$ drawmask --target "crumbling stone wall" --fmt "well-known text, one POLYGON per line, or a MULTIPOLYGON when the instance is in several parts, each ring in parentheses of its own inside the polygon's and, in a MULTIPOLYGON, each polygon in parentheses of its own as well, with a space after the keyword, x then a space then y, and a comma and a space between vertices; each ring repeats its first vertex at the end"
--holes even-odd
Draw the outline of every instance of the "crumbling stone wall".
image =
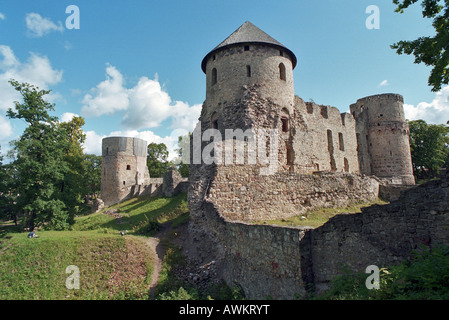
MULTIPOLYGON (((328 288, 329 281, 343 272, 343 268, 348 268, 354 271, 364 271, 368 265, 388 267, 412 256, 414 250, 419 249, 421 245, 432 247, 442 244, 449 245, 449 180, 447 176, 439 181, 435 181, 403 191, 400 198, 387 205, 377 205, 364 209, 362 213, 338 215, 319 228, 293 228, 263 225, 255 225, 227 219, 222 215, 220 206, 206 198, 197 196, 206 194, 208 183, 204 180, 201 188, 196 188, 189 192, 189 203, 192 207, 190 230, 193 241, 191 251, 197 250, 197 256, 207 259, 216 260, 222 277, 231 285, 237 283, 243 288, 247 298, 262 299, 269 297, 276 299, 292 299, 305 296, 308 289, 318 293, 328 288)), ((216 168, 209 166, 206 173, 202 167, 204 176, 213 175, 216 168)))
POLYGON ((258 166, 241 165, 237 166, 219 165, 216 169, 216 173, 205 196, 219 207, 222 215, 226 218, 231 220, 250 221, 279 219, 299 215, 307 210, 322 207, 344 207, 350 204, 362 202, 368 202, 377 199, 379 186, 378 181, 369 177, 342 173, 332 174, 328 173, 314 174, 299 174, 284 172, 278 172, 272 175, 260 175, 258 166))

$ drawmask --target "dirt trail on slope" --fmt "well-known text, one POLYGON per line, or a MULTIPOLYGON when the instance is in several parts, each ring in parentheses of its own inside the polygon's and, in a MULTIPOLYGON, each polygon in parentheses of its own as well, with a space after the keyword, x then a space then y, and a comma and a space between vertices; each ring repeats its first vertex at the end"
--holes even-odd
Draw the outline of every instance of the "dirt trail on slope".
POLYGON ((149 290, 149 296, 152 301, 155 297, 155 290, 159 280, 159 275, 162 268, 163 260, 165 254, 165 250, 161 244, 160 240, 166 237, 170 229, 170 225, 162 225, 162 229, 153 237, 147 238, 145 242, 149 247, 151 251, 154 258, 153 266, 152 279, 149 290))

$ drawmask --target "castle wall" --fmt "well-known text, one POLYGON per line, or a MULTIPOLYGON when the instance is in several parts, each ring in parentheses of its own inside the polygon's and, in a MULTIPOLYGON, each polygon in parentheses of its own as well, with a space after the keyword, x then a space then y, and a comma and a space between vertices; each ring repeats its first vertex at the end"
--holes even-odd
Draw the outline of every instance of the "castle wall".
POLYGON ((295 152, 295 162, 299 166, 298 171, 306 173, 310 173, 314 171, 329 171, 338 172, 359 173, 359 168, 357 152, 357 144, 355 132, 356 123, 351 114, 345 113, 341 113, 336 107, 320 105, 312 102, 305 102, 300 98, 296 96, 295 107, 301 118, 301 125, 299 126, 293 139, 293 148, 295 152))
POLYGON ((371 178, 348 174, 299 174, 284 172, 278 172, 272 175, 259 175, 260 166, 236 165, 229 166, 221 165, 216 167, 216 174, 209 187, 207 198, 219 207, 221 215, 230 220, 249 221, 272 220, 286 218, 299 215, 309 210, 324 207, 344 207, 350 204, 362 202, 368 202, 377 199, 379 186, 377 181, 371 178))
POLYGON ((203 258, 216 260, 221 275, 230 286, 240 285, 249 299, 294 299, 304 297, 308 290, 319 293, 328 288, 330 282, 335 276, 343 274, 345 268, 357 272, 364 272, 369 265, 376 265, 380 268, 390 266, 412 257, 414 252, 423 246, 432 247, 439 245, 449 245, 449 177, 406 190, 398 200, 383 206, 377 205, 363 209, 362 213, 337 215, 319 228, 294 228, 265 225, 256 225, 230 220, 223 216, 221 205, 207 199, 208 180, 218 168, 200 168, 194 175, 201 175, 201 183, 192 186, 189 192, 189 205, 191 209, 191 222, 189 226, 193 241, 203 258))

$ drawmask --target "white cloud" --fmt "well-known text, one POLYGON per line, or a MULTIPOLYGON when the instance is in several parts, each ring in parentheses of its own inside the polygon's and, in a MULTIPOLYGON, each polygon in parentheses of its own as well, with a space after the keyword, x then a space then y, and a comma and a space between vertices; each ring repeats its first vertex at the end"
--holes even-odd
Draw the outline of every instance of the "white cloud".
POLYGON ((1 115, 0 116, 0 143, 3 144, 10 138, 13 132, 11 125, 8 119, 7 119, 1 115))
POLYGON ((62 113, 60 120, 62 122, 67 122, 71 121, 74 117, 79 117, 79 115, 73 113, 67 112, 63 114, 62 113))
POLYGON ((445 124, 449 119, 449 86, 447 86, 442 88, 439 92, 437 92, 433 101, 429 103, 425 102, 421 102, 416 106, 408 104, 404 104, 404 110, 406 119, 411 120, 416 120, 420 119, 424 120, 429 123, 438 124, 445 124))
POLYGON ((380 83, 379 83, 378 87, 382 87, 390 85, 389 84, 387 80, 384 80, 380 83))
POLYGON ((64 30, 62 23, 59 20, 57 24, 53 22, 48 18, 43 18, 37 13, 28 13, 25 18, 28 31, 29 35, 36 37, 41 37, 53 31, 63 32, 64 30))
POLYGON ((102 139, 106 137, 106 135, 98 135, 96 132, 92 131, 87 131, 86 133, 85 131, 86 137, 86 139, 83 145, 84 153, 89 154, 101 155, 102 153, 102 139))
POLYGON ((156 75, 154 80, 145 77, 141 77, 136 85, 129 89, 125 87, 123 75, 113 66, 109 65, 106 69, 106 80, 99 83, 95 89, 84 97, 83 102, 82 114, 86 116, 98 116, 106 114, 112 114, 118 111, 125 111, 122 121, 123 126, 129 130, 136 130, 152 128, 160 126, 162 122, 170 118, 172 119, 171 129, 183 129, 192 131, 199 117, 201 110, 201 105, 190 106, 184 102, 172 100, 168 93, 164 91, 156 75))
POLYGON ((88 94, 86 94, 82 102, 84 104, 81 111, 82 114, 88 116, 98 116, 106 114, 112 114, 118 111, 127 109, 129 104, 129 100, 127 91, 124 87, 124 80, 122 75, 115 67, 108 65, 106 69, 106 80, 101 82, 88 94))
POLYGON ((5 16, 3 13, 0 13, 0 20, 5 20, 6 17, 5 16))
MULTIPOLYGON (((36 86, 42 89, 49 89, 49 86, 59 83, 62 79, 63 72, 53 68, 48 58, 44 56, 40 56, 34 53, 31 53, 28 59, 23 63, 18 60, 14 54, 13 50, 8 46, 0 45, 0 110, 6 110, 14 106, 14 101, 20 101, 20 94, 7 82, 11 79, 17 80, 19 82, 26 82, 36 86)), ((50 102, 60 96, 56 93, 52 93, 47 97, 50 102)))

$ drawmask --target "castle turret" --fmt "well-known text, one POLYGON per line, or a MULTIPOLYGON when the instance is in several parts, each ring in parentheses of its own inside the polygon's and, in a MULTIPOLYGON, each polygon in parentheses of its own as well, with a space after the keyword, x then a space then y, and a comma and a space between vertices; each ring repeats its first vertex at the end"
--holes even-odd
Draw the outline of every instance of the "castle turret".
POLYGON ((379 94, 360 99, 354 104, 350 106, 350 110, 356 120, 356 129, 360 170, 361 174, 374 175, 385 180, 386 182, 394 184, 414 184, 409 138, 409 127, 405 119, 403 105, 403 97, 398 94, 379 94))
POLYGON ((266 98, 290 111, 293 109, 294 94, 293 71, 297 63, 296 56, 287 48, 251 23, 247 21, 226 39, 204 57, 201 65, 203 71, 206 75, 206 99, 205 103, 209 116, 216 112, 220 114, 222 106, 240 100, 244 95, 245 87, 254 85, 258 86, 258 94, 260 98, 266 98))
POLYGON ((149 174, 147 166, 147 142, 138 138, 116 137, 111 137, 102 139, 102 168, 101 197, 105 204, 109 206, 117 203, 126 199, 134 194, 139 193, 136 189, 149 184, 149 174))

